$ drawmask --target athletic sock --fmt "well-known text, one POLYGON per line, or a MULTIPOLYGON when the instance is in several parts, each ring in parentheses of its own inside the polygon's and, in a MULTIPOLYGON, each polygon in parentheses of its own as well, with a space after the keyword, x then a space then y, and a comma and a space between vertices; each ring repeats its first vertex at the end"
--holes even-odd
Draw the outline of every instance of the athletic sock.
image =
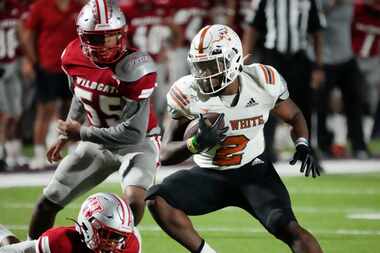
POLYGON ((202 240, 202 242, 198 250, 197 249, 197 253, 216 253, 216 251, 207 244, 208 243, 204 241, 206 240, 202 240))
POLYGON ((7 157, 9 157, 13 159, 15 159, 19 156, 21 155, 22 147, 22 145, 21 140, 16 139, 14 140, 8 141, 5 143, 5 147, 7 155, 7 157))
POLYGON ((44 159, 45 157, 46 150, 44 145, 42 145, 38 144, 40 145, 35 145, 34 148, 34 156, 35 158, 44 159))

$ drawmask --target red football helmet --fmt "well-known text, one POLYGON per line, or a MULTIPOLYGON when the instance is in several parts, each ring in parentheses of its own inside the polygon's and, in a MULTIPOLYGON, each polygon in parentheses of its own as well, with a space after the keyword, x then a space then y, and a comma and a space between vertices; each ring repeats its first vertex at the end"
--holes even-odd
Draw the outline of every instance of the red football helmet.
POLYGON ((84 54, 97 64, 109 64, 118 60, 124 53, 127 49, 127 39, 126 34, 127 26, 125 16, 117 5, 111 0, 90 0, 82 9, 77 19, 77 31, 81 41, 82 50, 84 54))

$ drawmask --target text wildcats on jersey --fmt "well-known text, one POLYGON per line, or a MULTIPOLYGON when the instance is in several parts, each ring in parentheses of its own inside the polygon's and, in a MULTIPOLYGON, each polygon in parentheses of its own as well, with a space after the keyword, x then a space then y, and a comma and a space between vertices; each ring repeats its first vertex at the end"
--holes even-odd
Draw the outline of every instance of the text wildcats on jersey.
POLYGON ((75 80, 76 84, 79 86, 88 88, 92 90, 95 90, 109 94, 115 94, 118 92, 117 88, 111 85, 103 84, 105 83, 100 83, 88 80, 80 77, 76 77, 75 80))

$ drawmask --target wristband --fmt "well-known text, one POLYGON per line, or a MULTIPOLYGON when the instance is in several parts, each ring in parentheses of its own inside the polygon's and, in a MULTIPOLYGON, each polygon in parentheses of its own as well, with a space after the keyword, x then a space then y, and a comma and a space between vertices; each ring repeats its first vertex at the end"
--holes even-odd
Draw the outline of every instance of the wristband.
POLYGON ((305 138, 301 137, 299 138, 295 141, 295 145, 296 147, 300 145, 304 145, 309 147, 309 141, 305 138))
POLYGON ((196 140, 196 137, 194 136, 190 138, 186 140, 186 142, 188 150, 192 153, 194 153, 192 154, 198 153, 199 149, 198 151, 198 144, 196 140))

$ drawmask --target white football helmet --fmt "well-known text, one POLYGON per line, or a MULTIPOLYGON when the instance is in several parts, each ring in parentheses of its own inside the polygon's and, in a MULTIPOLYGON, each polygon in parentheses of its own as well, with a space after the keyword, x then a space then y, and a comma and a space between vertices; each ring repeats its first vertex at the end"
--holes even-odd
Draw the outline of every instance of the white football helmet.
POLYGON ((108 64, 117 61, 124 53, 127 49, 127 33, 126 35, 127 26, 125 16, 116 3, 111 0, 90 0, 82 9, 78 16, 76 24, 79 37, 81 41, 82 50, 85 55, 90 58, 93 62, 101 64, 108 64))
POLYGON ((200 92, 204 94, 215 94, 223 89, 234 81, 242 70, 243 56, 242 44, 238 35, 229 27, 225 25, 216 24, 203 27, 192 40, 188 56, 188 62, 190 66, 191 73, 199 87, 200 92))
POLYGON ((76 226, 76 230, 82 235, 87 247, 97 253, 105 252, 122 253, 127 245, 130 237, 133 233, 134 229, 134 224, 133 215, 129 205, 124 202, 120 197, 110 193, 96 193, 87 198, 83 203, 80 210, 76 226))

